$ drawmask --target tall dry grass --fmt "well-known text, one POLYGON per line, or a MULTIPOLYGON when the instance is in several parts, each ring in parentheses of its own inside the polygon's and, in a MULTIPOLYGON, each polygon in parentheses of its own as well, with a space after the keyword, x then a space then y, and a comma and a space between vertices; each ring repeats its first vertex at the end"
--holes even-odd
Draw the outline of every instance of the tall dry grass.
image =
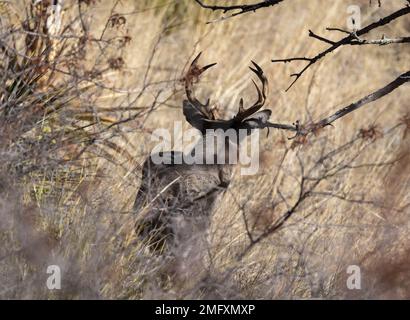
MULTIPOLYGON (((1 3, 1 40, 8 45, 15 45, 21 69, 32 77, 13 101, 26 104, 2 126, 1 137, 0 232, 3 245, 0 251, 0 298, 19 298, 111 298, 115 299, 168 298, 374 298, 409 298, 407 255, 409 248, 409 182, 408 153, 409 139, 403 119, 408 112, 408 86, 404 86, 390 95, 347 116, 324 130, 305 145, 293 149, 285 133, 274 131, 261 140, 261 168, 256 176, 244 177, 237 172, 228 190, 215 211, 209 236, 209 246, 203 269, 194 271, 188 264, 184 272, 190 275, 190 281, 177 282, 163 276, 168 260, 151 252, 135 237, 132 205, 140 183, 141 164, 155 143, 150 140, 152 130, 158 127, 172 129, 174 121, 183 120, 181 108, 184 95, 180 80, 188 62, 201 50, 205 62, 219 62, 198 85, 197 94, 217 104, 222 115, 227 118, 235 113, 241 96, 247 104, 255 98, 248 66, 252 59, 263 67, 270 84, 267 106, 273 110, 272 121, 290 123, 296 120, 317 119, 383 86, 410 67, 407 45, 356 47, 342 48, 311 69, 289 92, 283 92, 290 82, 289 75, 299 66, 272 64, 270 59, 314 54, 325 46, 308 38, 308 28, 323 33, 326 26, 345 26, 349 1, 297 0, 218 23, 205 24, 220 14, 202 10, 192 1, 82 1, 81 12, 67 0, 62 25, 70 27, 53 39, 54 56, 43 57, 44 44, 37 44, 39 52, 25 59, 28 31, 22 27, 29 1, 21 1, 1 3), (315 164, 321 152, 329 152, 357 137, 360 130, 376 124, 381 134, 374 140, 360 139, 348 150, 332 158, 331 164, 344 163, 357 153, 354 164, 382 163, 398 159, 394 164, 367 166, 341 172, 319 186, 320 197, 309 199, 282 228, 241 255, 250 245, 243 217, 254 223, 256 235, 280 215, 287 203, 276 205, 283 195, 291 204, 297 196, 301 157, 307 169, 315 164), (62 267, 62 289, 50 291, 46 286, 46 266, 56 264, 62 267), (362 266, 362 290, 352 291, 346 289, 347 265, 362 266), (45 59, 45 69, 31 72, 40 63, 32 58, 45 59), (343 194, 343 199, 323 194, 343 194), (37 104, 40 109, 38 117, 33 110, 37 104), (64 44, 68 51, 58 52, 64 44), (29 91, 30 83, 38 84, 29 91), (402 124, 391 132, 387 129, 402 124)), ((364 25, 404 5, 402 0, 383 2, 381 9, 365 0, 360 0, 364 25)), ((409 33, 410 25, 405 18, 381 29, 383 34, 396 35, 409 33)), ((2 91, 17 79, 18 71, 14 68, 8 70, 9 79, 2 80, 2 91)))

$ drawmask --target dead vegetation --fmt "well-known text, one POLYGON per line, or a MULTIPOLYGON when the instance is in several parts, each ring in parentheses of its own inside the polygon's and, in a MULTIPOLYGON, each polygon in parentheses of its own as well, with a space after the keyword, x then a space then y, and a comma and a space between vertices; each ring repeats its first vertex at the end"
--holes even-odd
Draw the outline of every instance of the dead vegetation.
MULTIPOLYGON (((30 6, 31 1, 0 1, 0 237, 3 245, 0 251, 0 298, 64 299, 107 298, 119 299, 164 298, 259 298, 409 298, 408 270, 409 232, 409 125, 408 84, 400 76, 410 69, 408 42, 370 43, 365 41, 405 38, 410 29, 405 17, 377 27, 377 31, 364 38, 362 34, 350 34, 338 42, 318 35, 328 27, 345 26, 348 15, 345 1, 266 1, 263 8, 216 22, 223 11, 202 9, 198 1, 65 1, 61 11, 44 0, 30 6), (218 61, 220 67, 203 79, 196 95, 210 98, 221 117, 227 119, 236 114, 240 96, 248 103, 255 100, 246 68, 252 59, 262 65, 270 84, 266 104, 272 111, 272 122, 291 125, 293 133, 275 130, 261 140, 261 166, 257 176, 236 175, 213 214, 206 256, 200 269, 188 263, 180 268, 183 281, 169 278, 164 271, 169 265, 169 256, 150 253, 134 232, 135 216, 132 207, 140 183, 142 163, 155 143, 149 139, 154 128, 172 128, 173 121, 183 120, 182 101, 185 97, 181 80, 189 62, 200 50, 208 61, 218 61), (362 267, 362 290, 352 291, 346 288, 347 268, 350 264, 362 267), (46 267, 53 263, 62 268, 62 290, 48 290, 46 267), (298 57, 312 57, 341 41, 340 47, 324 59, 298 57), (345 106, 353 106, 343 117, 317 124, 345 106), (308 67, 287 92, 289 73, 308 67), (294 57, 296 65, 271 63, 278 57, 294 57), (401 84, 384 90, 396 78, 401 84), (375 92, 378 98, 359 102, 375 92), (318 20, 317 8, 326 8, 318 20)), ((406 1, 381 1, 381 5, 363 0, 357 2, 361 9, 364 28, 399 10, 407 10, 406 1)))

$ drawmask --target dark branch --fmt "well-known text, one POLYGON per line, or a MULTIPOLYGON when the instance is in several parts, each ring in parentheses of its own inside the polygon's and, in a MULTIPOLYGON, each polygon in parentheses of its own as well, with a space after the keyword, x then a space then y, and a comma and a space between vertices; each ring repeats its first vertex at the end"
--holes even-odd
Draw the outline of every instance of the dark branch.
POLYGON ((410 81, 410 69, 409 71, 401 75, 396 79, 384 87, 343 108, 339 110, 335 113, 328 117, 324 118, 317 122, 305 125, 301 125, 298 120, 295 125, 280 124, 267 122, 266 125, 267 128, 273 128, 292 131, 296 132, 296 135, 292 138, 299 137, 305 137, 311 133, 316 132, 325 127, 331 125, 335 121, 340 118, 356 110, 365 105, 375 101, 389 94, 396 89, 402 85, 410 81))
POLYGON ((310 131, 319 129, 329 125, 338 119, 354 111, 367 104, 377 100, 387 95, 405 83, 410 82, 410 70, 400 76, 396 79, 384 87, 363 98, 356 102, 351 104, 348 106, 337 111, 337 112, 330 116, 321 120, 315 124, 313 129, 309 129, 312 130, 310 131))
MULTIPOLYGON (((366 34, 375 29, 390 23, 394 20, 410 13, 410 6, 405 7, 383 18, 376 22, 372 23, 365 27, 352 33, 350 33, 342 39, 336 42, 324 38, 315 34, 310 29, 309 36, 331 45, 330 47, 311 58, 307 57, 301 57, 282 59, 275 59, 271 61, 275 63, 280 62, 286 63, 294 61, 308 61, 308 63, 300 72, 290 75, 295 78, 286 90, 287 92, 310 67, 330 53, 331 53, 341 46, 349 45, 370 44, 369 41, 359 39, 359 37, 366 34), (364 43, 360 43, 360 41, 364 41, 364 43)), ((405 37, 394 40, 395 39, 387 39, 391 41, 378 40, 378 44, 401 43, 407 43, 410 41, 408 37, 405 37)), ((327 28, 331 31, 339 31, 344 33, 348 33, 347 31, 336 28, 327 28)))
POLYGON ((259 9, 269 7, 278 4, 285 0, 264 0, 253 4, 233 5, 227 5, 223 6, 219 5, 209 5, 205 4, 203 0, 195 0, 202 8, 209 9, 213 11, 223 11, 223 13, 226 13, 230 11, 238 11, 234 13, 227 17, 222 17, 221 20, 236 16, 242 14, 250 12, 253 12, 259 9))

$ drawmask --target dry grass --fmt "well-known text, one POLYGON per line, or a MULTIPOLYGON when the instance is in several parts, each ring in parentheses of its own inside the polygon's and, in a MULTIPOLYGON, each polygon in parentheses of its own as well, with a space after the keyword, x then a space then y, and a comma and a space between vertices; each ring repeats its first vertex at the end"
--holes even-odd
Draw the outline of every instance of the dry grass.
MULTIPOLYGON (((263 67, 270 84, 267 106, 273 110, 272 121, 290 123, 296 120, 318 119, 383 86, 410 67, 410 53, 405 45, 342 48, 315 66, 288 92, 284 92, 290 81, 288 75, 296 70, 297 64, 271 64, 270 59, 313 54, 323 48, 323 44, 308 38, 308 28, 323 34, 327 26, 345 25, 347 1, 297 0, 219 23, 204 24, 219 14, 201 10, 191 1, 121 1, 112 12, 112 1, 101 0, 91 4, 92 9, 83 3, 84 17, 92 37, 99 37, 113 12, 125 16, 125 24, 106 28, 105 37, 126 36, 131 40, 126 46, 108 48, 101 58, 98 46, 90 46, 78 66, 110 69, 89 82, 91 92, 75 94, 75 104, 66 108, 86 122, 97 117, 100 121, 93 130, 86 130, 81 138, 98 132, 99 144, 74 161, 72 148, 81 148, 81 143, 73 143, 74 147, 61 149, 61 157, 69 161, 52 169, 46 161, 36 172, 19 176, 9 169, 19 154, 13 149, 1 148, 0 213, 0 236, 4 244, 0 252, 0 299, 18 298, 114 298, 136 299, 145 298, 345 298, 410 298, 408 265, 409 237, 409 138, 402 126, 389 135, 386 130, 394 126, 409 112, 408 86, 402 87, 390 95, 343 118, 311 140, 308 144, 292 149, 285 133, 273 131, 261 141, 262 158, 260 172, 248 178, 237 174, 214 214, 210 237, 209 253, 203 270, 185 270, 192 280, 178 283, 162 276, 167 259, 152 254, 135 238, 132 206, 140 181, 140 166, 154 144, 150 140, 150 132, 159 127, 172 129, 174 120, 183 120, 182 109, 183 90, 179 80, 187 63, 198 51, 204 51, 202 61, 219 63, 202 81, 197 94, 217 104, 226 118, 236 111, 241 96, 246 103, 255 99, 248 68, 251 59, 263 67), (255 222, 256 234, 279 216, 284 208, 273 206, 280 190, 290 202, 297 197, 298 156, 302 156, 308 166, 313 165, 326 139, 326 150, 331 150, 347 142, 373 123, 385 134, 370 144, 364 139, 352 148, 353 152, 363 148, 357 163, 385 162, 402 156, 394 165, 365 167, 344 172, 320 186, 320 191, 342 194, 351 199, 366 199, 373 203, 358 203, 330 197, 320 197, 309 200, 282 228, 256 245, 244 256, 238 257, 249 244, 243 216, 255 222), (353 264, 362 266, 363 289, 354 293, 346 288, 346 267, 353 264), (61 290, 51 291, 46 288, 46 265, 59 264, 63 273, 61 290), (109 128, 111 122, 136 114, 134 120, 109 128)), ((385 2, 380 9, 366 0, 360 0, 364 25, 403 5, 401 0, 385 2)), ((390 35, 409 34, 410 24, 404 19, 381 30, 390 35)), ((56 122, 33 126, 32 134, 65 128, 66 123, 56 122)), ((25 1, 18 1, 7 5, 17 25, 25 1)), ((78 14, 74 7, 64 15, 65 22, 78 14)), ((349 157, 350 153, 342 153, 332 160, 337 162, 349 157)), ((67 77, 59 77, 53 84, 64 82, 67 77)), ((26 161, 37 159, 34 152, 26 161)))

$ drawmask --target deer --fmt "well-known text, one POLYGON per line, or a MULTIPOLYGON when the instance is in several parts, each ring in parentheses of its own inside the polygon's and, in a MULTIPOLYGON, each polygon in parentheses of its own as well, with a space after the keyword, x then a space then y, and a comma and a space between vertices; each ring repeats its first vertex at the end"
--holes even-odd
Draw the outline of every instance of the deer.
MULTIPOLYGON (((143 237, 154 251, 163 251, 176 246, 187 244, 184 251, 188 251, 187 246, 199 251, 201 246, 193 239, 207 233, 214 208, 228 188, 233 175, 234 164, 224 163, 211 163, 189 164, 183 161, 177 163, 176 159, 181 159, 181 151, 161 152, 161 157, 169 160, 164 164, 154 163, 152 154, 145 160, 142 167, 142 181, 134 205, 134 211, 139 213, 139 218, 136 227, 138 235, 143 237)), ((237 132, 245 129, 246 136, 251 135, 254 130, 276 126, 268 121, 272 113, 270 109, 263 109, 268 92, 268 81, 261 67, 253 61, 250 70, 256 75, 260 82, 260 86, 253 80, 257 93, 257 100, 248 108, 244 108, 244 99, 240 99, 238 111, 233 118, 226 120, 218 118, 215 110, 210 107, 209 98, 206 103, 201 103, 195 95, 193 87, 203 73, 217 63, 213 63, 202 67, 198 63, 201 53, 193 60, 183 79, 186 97, 182 104, 183 113, 187 122, 205 138, 210 130, 223 134, 229 130, 237 132)), ((237 135, 236 138, 226 137, 222 148, 227 148, 232 145, 238 145, 243 137, 237 135)), ((203 139, 197 143, 202 143, 206 154, 208 139, 203 139)), ((213 148, 215 158, 221 150, 213 148)))

